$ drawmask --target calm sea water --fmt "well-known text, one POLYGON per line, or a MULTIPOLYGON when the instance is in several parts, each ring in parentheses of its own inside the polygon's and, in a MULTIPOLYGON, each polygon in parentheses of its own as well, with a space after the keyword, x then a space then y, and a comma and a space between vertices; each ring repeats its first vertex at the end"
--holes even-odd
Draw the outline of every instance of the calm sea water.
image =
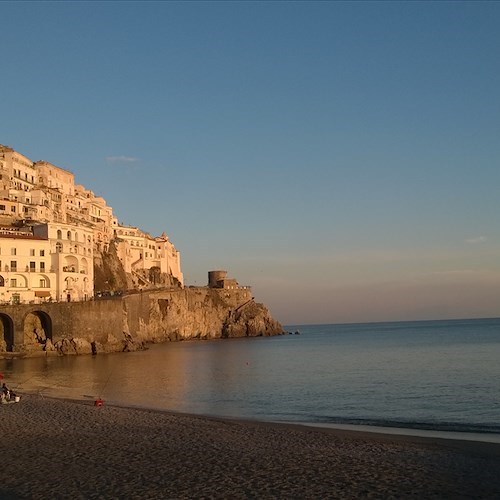
POLYGON ((500 319, 433 321, 336 325, 289 325, 286 330, 301 333, 276 337, 168 343, 155 345, 142 352, 92 356, 0 360, 0 372, 4 373, 6 381, 20 392, 35 391, 48 396, 94 399, 101 396, 109 403, 156 408, 190 413, 281 421, 358 424, 444 430, 500 433, 500 319))

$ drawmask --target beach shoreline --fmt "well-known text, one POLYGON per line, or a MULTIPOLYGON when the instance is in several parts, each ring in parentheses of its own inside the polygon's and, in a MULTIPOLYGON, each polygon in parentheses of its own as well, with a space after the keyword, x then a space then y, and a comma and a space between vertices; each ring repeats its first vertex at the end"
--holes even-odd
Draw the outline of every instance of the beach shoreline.
POLYGON ((0 406, 0 450, 4 465, 0 470, 0 494, 8 498, 201 498, 323 498, 327 497, 352 498, 424 497, 445 498, 491 498, 500 496, 500 444, 388 434, 286 423, 183 414, 166 411, 110 405, 94 406, 94 401, 53 399, 30 393, 22 395, 21 403, 0 406))

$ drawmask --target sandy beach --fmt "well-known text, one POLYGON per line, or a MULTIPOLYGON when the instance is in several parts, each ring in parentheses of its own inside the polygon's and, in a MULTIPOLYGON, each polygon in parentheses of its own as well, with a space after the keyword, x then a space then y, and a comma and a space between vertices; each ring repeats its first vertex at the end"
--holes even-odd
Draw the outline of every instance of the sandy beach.
POLYGON ((92 401, 70 401, 45 398, 39 395, 23 394, 20 404, 0 405, 0 498, 57 498, 324 498, 500 498, 500 444, 391 436, 282 424, 209 418, 148 410, 113 407, 106 404, 97 408, 92 401))

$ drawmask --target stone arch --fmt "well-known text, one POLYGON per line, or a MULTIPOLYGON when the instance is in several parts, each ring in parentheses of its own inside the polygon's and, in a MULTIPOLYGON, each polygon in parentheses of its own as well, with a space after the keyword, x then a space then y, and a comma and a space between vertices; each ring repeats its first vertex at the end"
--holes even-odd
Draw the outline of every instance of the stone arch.
POLYGON ((13 321, 9 315, 2 313, 0 313, 0 351, 12 352, 14 344, 14 326, 13 321))
POLYGON ((52 321, 50 317, 45 311, 35 310, 34 311, 28 312, 24 318, 23 324, 24 336, 24 342, 23 342, 28 349, 44 349, 46 345, 47 341, 52 341, 52 321))
POLYGON ((77 257, 72 255, 64 256, 64 260, 63 271, 70 272, 79 272, 79 262, 77 257))
POLYGON ((89 261, 85 258, 81 258, 80 263, 80 269, 86 274, 90 273, 89 272, 89 261))
POLYGON ((42 286, 42 280, 45 282, 44 287, 45 288, 51 288, 51 279, 48 274, 41 273, 39 276, 39 284, 41 288, 42 286))
POLYGON ((19 288, 27 288, 28 284, 26 276, 25 276, 21 274, 12 274, 11 279, 11 280, 14 279, 16 280, 16 287, 19 288))

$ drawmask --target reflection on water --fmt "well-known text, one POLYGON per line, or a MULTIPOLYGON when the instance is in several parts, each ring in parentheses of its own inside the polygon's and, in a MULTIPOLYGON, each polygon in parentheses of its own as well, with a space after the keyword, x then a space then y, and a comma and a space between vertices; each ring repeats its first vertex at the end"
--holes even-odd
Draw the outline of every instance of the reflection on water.
MULTIPOLYGON (((234 339, 236 340, 182 342, 153 345, 146 351, 93 356, 46 357, 26 359, 0 360, 0 368, 14 390, 40 393, 41 395, 76 399, 101 397, 111 403, 123 404, 206 414, 218 414, 222 407, 233 399, 235 394, 240 394, 244 381, 249 379, 254 350, 250 344, 257 344, 266 339, 234 339), (242 343, 246 343, 246 348, 242 349, 242 343)), ((241 414, 236 403, 232 416, 241 414)))
POLYGON ((148 351, 92 356, 0 360, 0 371, 4 372, 7 382, 16 392, 37 391, 44 395, 71 398, 102 398, 109 403, 149 407, 191 413, 277 420, 340 423, 357 423, 411 427, 500 432, 500 380, 498 369, 500 354, 500 319, 482 320, 353 325, 318 325, 290 327, 291 332, 300 329, 302 334, 265 338, 182 342, 153 345, 148 351))

